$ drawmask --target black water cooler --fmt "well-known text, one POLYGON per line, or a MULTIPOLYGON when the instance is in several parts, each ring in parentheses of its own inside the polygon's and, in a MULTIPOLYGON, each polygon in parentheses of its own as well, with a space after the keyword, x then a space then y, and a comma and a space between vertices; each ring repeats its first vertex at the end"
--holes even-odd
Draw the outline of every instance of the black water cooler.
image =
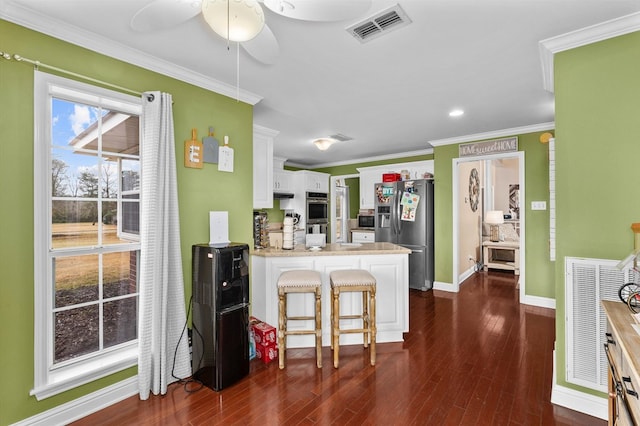
POLYGON ((232 385, 247 375, 249 371, 249 348, 248 333, 249 299, 249 248, 247 244, 231 243, 224 247, 213 247, 206 244, 200 244, 192 246, 193 278, 192 282, 193 304, 192 365, 195 378, 199 380, 205 385, 217 391, 232 385))

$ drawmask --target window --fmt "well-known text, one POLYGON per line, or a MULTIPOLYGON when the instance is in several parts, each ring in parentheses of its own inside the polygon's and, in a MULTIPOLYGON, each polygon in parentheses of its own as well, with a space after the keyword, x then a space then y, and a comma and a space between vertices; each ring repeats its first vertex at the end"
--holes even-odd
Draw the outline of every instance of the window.
POLYGON ((138 98, 36 71, 35 84, 34 198, 35 216, 35 384, 32 394, 42 399, 136 364, 137 360, 137 324, 139 240, 140 167, 139 149, 141 102, 138 98))

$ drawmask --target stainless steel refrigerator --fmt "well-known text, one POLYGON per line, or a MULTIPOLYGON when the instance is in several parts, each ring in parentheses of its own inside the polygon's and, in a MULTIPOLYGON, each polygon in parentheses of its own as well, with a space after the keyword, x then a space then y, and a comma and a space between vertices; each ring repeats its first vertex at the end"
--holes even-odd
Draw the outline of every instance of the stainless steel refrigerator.
POLYGON ((409 257, 409 287, 425 291, 433 288, 434 274, 434 185, 432 179, 422 179, 393 182, 375 183, 375 242, 390 242, 411 249, 409 257))

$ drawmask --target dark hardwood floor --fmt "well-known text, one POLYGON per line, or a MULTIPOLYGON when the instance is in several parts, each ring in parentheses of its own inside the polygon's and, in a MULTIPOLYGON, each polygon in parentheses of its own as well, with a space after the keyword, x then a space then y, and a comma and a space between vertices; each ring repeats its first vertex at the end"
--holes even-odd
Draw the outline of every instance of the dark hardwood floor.
POLYGON ((293 349, 288 351, 286 368, 281 372, 276 361, 266 366, 257 360, 252 361, 251 374, 241 382, 218 393, 206 387, 194 393, 186 393, 181 385, 173 384, 165 396, 152 396, 147 402, 132 397, 78 421, 73 425, 317 425, 606 425, 605 421, 550 404, 555 312, 519 304, 514 274, 489 271, 477 273, 466 281, 458 294, 436 291, 422 292, 410 290, 410 330, 403 343, 378 344, 377 366, 370 367, 368 352, 360 346, 341 346, 339 370, 332 367, 329 347, 323 349, 323 369, 316 369, 314 349, 293 349))

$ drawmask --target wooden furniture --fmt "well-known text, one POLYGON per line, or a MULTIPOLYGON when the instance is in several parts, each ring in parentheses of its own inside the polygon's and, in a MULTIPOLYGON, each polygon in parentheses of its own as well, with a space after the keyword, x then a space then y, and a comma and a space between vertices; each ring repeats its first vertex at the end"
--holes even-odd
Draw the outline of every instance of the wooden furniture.
POLYGON ((356 243, 366 243, 375 242, 375 231, 371 230, 351 230, 351 242, 356 243))
POLYGON ((484 260, 484 271, 486 271, 490 268, 506 270, 514 270, 515 275, 519 275, 519 269, 520 256, 519 249, 520 247, 519 242, 497 241, 499 242, 488 241, 484 241, 482 245, 483 246, 484 260))
POLYGON ((321 293, 322 283, 320 274, 316 271, 308 270, 293 270, 283 272, 280 276, 277 283, 279 303, 278 337, 279 355, 279 368, 284 369, 285 361, 286 340, 288 335, 315 335, 316 345, 316 353, 317 367, 322 368, 322 341, 321 318, 321 293), (313 293, 315 298, 314 315, 292 316, 287 316, 287 295, 291 293, 313 293), (314 323, 313 329, 293 330, 288 330, 288 321, 307 321, 311 319, 314 323))
POLYGON ((633 317, 631 311, 622 302, 604 301, 602 303, 607 319, 607 332, 604 338, 605 351, 609 365, 608 382, 609 404, 609 425, 635 425, 640 424, 640 402, 638 393, 640 388, 640 333, 631 325, 640 326, 633 317))
MULTIPOLYGON (((330 288, 330 273, 337 270, 354 269, 365 269, 377 279, 377 299, 385 302, 378 304, 376 318, 376 343, 404 341, 404 333, 409 332, 409 282, 408 259, 410 250, 390 243, 370 243, 358 245, 332 243, 317 251, 308 250, 301 246, 297 246, 292 250, 262 249, 253 251, 251 261, 251 299, 252 315, 270 324, 278 324, 278 299, 277 282, 280 274, 288 270, 307 269, 319 271, 322 281, 322 328, 323 346, 330 346, 331 341, 330 288)), ((305 293, 288 295, 289 315, 305 315, 305 309, 313 305, 313 294, 305 293)), ((360 295, 356 293, 346 293, 341 296, 341 309, 345 315, 357 313, 361 303, 360 295)), ((315 341, 311 335, 290 335, 287 340, 287 348, 315 348, 315 341)), ((362 344, 362 334, 349 334, 341 337, 341 344, 362 344)), ((312 328, 311 320, 307 323, 295 321, 289 328, 312 328)), ((356 320, 344 320, 344 326, 356 326, 356 320)))
POLYGON ((356 269, 358 270, 338 270, 330 273, 331 296, 332 301, 331 310, 331 346, 333 353, 334 368, 338 368, 339 362, 339 347, 341 334, 358 333, 363 333, 363 343, 365 348, 370 347, 370 364, 375 366, 376 358, 376 279, 366 270, 356 269), (359 314, 340 315, 340 294, 348 292, 362 293, 362 310, 359 314), (341 328, 340 319, 353 319, 362 321, 362 328, 341 328))

